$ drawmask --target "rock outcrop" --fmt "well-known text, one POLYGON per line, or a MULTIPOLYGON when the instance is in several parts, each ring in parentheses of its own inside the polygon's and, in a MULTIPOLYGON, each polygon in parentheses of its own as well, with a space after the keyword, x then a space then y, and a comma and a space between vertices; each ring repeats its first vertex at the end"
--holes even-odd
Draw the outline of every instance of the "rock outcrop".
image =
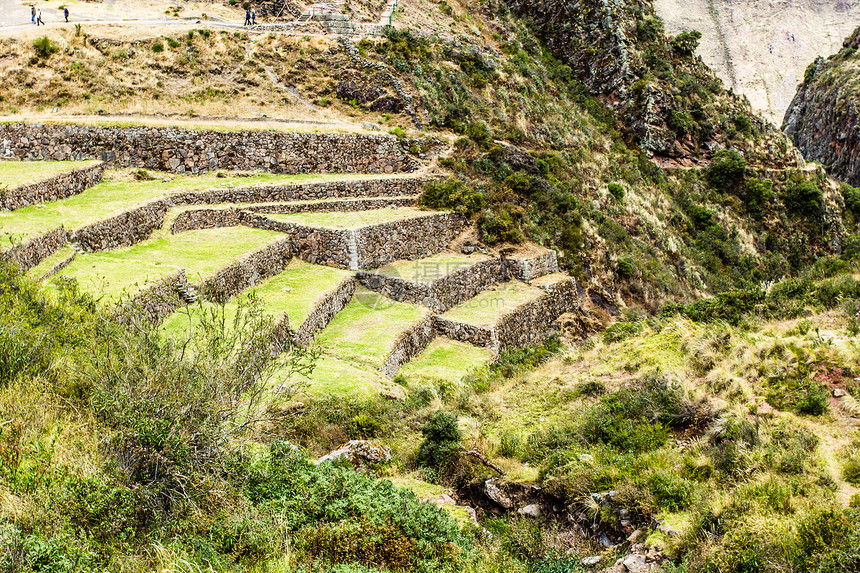
POLYGON ((860 54, 856 53, 860 45, 860 27, 845 40, 843 49, 837 54, 827 59, 820 58, 808 66, 804 80, 786 113, 783 128, 807 160, 821 162, 832 176, 855 186, 860 185, 860 103, 860 84, 857 80, 856 68, 860 63, 860 54))

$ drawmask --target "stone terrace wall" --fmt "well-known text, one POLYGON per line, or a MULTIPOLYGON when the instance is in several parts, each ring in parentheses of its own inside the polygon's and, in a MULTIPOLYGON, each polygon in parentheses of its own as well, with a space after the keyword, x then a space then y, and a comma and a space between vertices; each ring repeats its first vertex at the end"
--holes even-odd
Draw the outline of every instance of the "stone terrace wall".
POLYGON ((117 309, 117 316, 121 323, 129 324, 137 320, 142 319, 151 323, 156 323, 173 313, 181 306, 185 304, 179 293, 178 285, 183 285, 187 288, 188 283, 184 269, 180 270, 143 289, 135 294, 131 299, 120 305, 117 309))
POLYGON ((161 227, 169 206, 167 200, 159 200, 131 209, 120 214, 71 232, 69 236, 69 240, 78 244, 83 251, 90 252, 96 252, 136 244, 148 238, 153 231, 161 227))
POLYGON ((0 196, 0 210, 12 210, 40 203, 54 201, 78 194, 101 181, 103 172, 103 163, 65 173, 43 181, 10 189, 0 196))
POLYGON ((21 271, 25 272, 58 250, 65 245, 68 239, 66 231, 62 228, 58 228, 49 232, 13 247, 9 250, 2 254, 4 259, 18 266, 21 271))
POLYGON ((291 239, 285 238, 243 257, 217 272, 214 276, 203 281, 200 286, 200 293, 206 299, 218 302, 225 302, 240 292, 255 285, 260 281, 279 273, 288 265, 293 255, 291 239))
POLYGON ((310 227, 293 223, 277 221, 261 217, 254 220, 254 227, 277 231, 289 234, 294 242, 294 256, 311 263, 353 270, 354 253, 351 253, 349 238, 351 231, 347 230, 310 227))
POLYGON ((557 270, 557 262, 554 250, 538 257, 508 258, 496 258, 476 263, 457 270, 429 284, 375 273, 359 273, 358 279, 364 286, 395 300, 426 306, 438 313, 442 313, 482 292, 492 285, 509 280, 513 277, 522 280, 529 280, 557 270))
POLYGON ((356 288, 356 280, 351 276, 343 279, 336 288, 324 297, 314 308, 294 333, 293 342, 299 346, 305 347, 312 342, 316 334, 324 328, 351 300, 356 288))
POLYGON ((557 258, 557 254, 553 249, 546 253, 537 257, 515 257, 506 258, 507 267, 512 276, 522 281, 526 282, 538 277, 558 272, 559 268, 557 258))
POLYGON ((503 351, 510 348, 521 347, 538 340, 543 337, 550 328, 552 324, 561 314, 576 309, 578 305, 578 296, 575 282, 572 278, 546 287, 546 294, 535 300, 525 304, 504 315, 497 323, 494 328, 494 333, 497 351, 503 351))
POLYGON ((467 220, 464 216, 454 213, 443 213, 366 227, 355 231, 355 237, 358 253, 358 268, 363 269, 376 268, 394 260, 412 260, 438 253, 466 227, 467 220))
POLYGON ((359 282, 367 288, 396 301, 422 305, 434 309, 437 304, 436 296, 431 285, 423 284, 379 273, 359 271, 356 276, 359 282))
POLYGON ((435 336, 434 319, 433 315, 428 315, 421 322, 402 334, 392 348, 381 369, 386 376, 393 377, 402 366, 417 356, 428 346, 435 336))
POLYGON ((286 214, 309 212, 344 212, 370 210, 389 208, 407 207, 414 206, 418 199, 414 196, 403 196, 401 197, 381 197, 335 200, 331 200, 323 202, 287 203, 242 207, 246 210, 259 213, 286 214))
POLYGON ((437 334, 450 338, 450 339, 482 347, 496 347, 496 340, 494 331, 491 327, 485 326, 478 326, 451 320, 437 315, 433 317, 434 319, 434 328, 437 334))
POLYGON ((433 307, 436 312, 443 312, 475 296, 492 285, 504 281, 503 270, 503 261, 499 259, 493 259, 486 261, 482 261, 470 266, 456 271, 440 279, 432 285, 437 304, 433 307))
POLYGON ((239 203, 267 203, 342 198, 397 197, 420 194, 425 184, 435 177, 408 177, 360 179, 293 184, 222 188, 205 191, 181 193, 170 197, 173 205, 192 204, 239 203))
POLYGON ((264 131, 205 131, 149 127, 109 127, 95 126, 9 123, 0 125, 0 156, 13 157, 24 160, 48 159, 61 160, 97 159, 125 167, 138 167, 182 173, 187 172, 196 173, 218 169, 245 170, 259 169, 279 173, 342 173, 349 172, 390 173, 416 170, 419 164, 404 152, 394 136, 333 133, 299 133, 264 131))

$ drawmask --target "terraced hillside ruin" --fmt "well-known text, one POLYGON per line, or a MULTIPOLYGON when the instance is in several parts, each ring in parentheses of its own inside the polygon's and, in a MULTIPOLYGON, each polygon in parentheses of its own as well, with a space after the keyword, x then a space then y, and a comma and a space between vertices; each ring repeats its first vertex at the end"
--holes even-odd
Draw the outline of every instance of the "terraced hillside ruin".
MULTIPOLYGON (((572 278, 559 273, 554 253, 464 256, 448 248, 466 229, 466 220, 461 214, 417 209, 417 198, 424 184, 436 177, 407 160, 394 137, 378 135, 298 135, 302 162, 291 161, 283 143, 278 146, 284 159, 252 159, 269 147, 266 133, 171 132, 172 139, 193 146, 209 141, 205 149, 216 149, 218 140, 245 142, 238 166, 231 157, 210 152, 209 159, 185 153, 182 143, 174 153, 162 143, 152 160, 136 148, 122 151, 137 135, 132 128, 103 129, 95 136, 110 142, 109 152, 86 134, 69 139, 69 128, 61 129, 64 139, 34 133, 21 126, 5 125, 7 142, 47 141, 51 149, 65 147, 69 156, 96 155, 112 159, 107 170, 101 161, 47 161, 3 162, 1 180, 9 183, 0 229, 14 245, 6 256, 30 275, 49 281, 73 280, 105 305, 120 304, 182 337, 189 332, 179 327, 217 303, 223 304, 252 289, 268 314, 278 317, 274 338, 286 336, 304 347, 315 343, 325 355, 307 390, 316 395, 343 391, 396 392, 389 380, 433 343, 435 351, 481 356, 485 362, 503 350, 536 342, 562 314, 576 310, 578 295, 572 278), (128 164, 196 171, 199 167, 260 167, 291 171, 291 175, 251 174, 220 170, 196 177, 142 169, 116 169, 128 164), (311 153, 313 139, 326 139, 317 153, 311 153), (410 293, 425 289, 435 294, 422 297, 410 293), (78 187, 68 182, 72 176, 83 181, 78 187), (496 293, 489 290, 498 284, 507 286, 496 293), (20 180, 24 169, 33 182, 20 180), (184 164, 170 157, 186 157, 184 164)), ((9 146, 10 152, 23 156, 44 155, 44 149, 9 146)), ((468 359, 460 377, 481 363, 468 359)), ((411 366, 412 376, 423 375, 421 366, 411 366)), ((235 314, 238 300, 226 307, 235 314)))
MULTIPOLYGON (((0 0, 0 573, 158 572, 387 573, 687 573, 842 573, 860 564, 860 192, 810 161, 724 77, 707 66, 715 40, 664 22, 654 8, 681 7, 688 22, 707 5, 625 0, 292 0, 183 2, 118 0, 61 5, 34 0, 39 26, 21 0, 0 0)), ((804 107, 846 92, 830 71, 853 58, 852 45, 806 74, 804 107)), ((731 13, 802 14, 820 4, 710 3, 713 21, 731 13)), ((737 73, 759 68, 755 58, 731 54, 737 73)), ((830 117, 816 111, 798 134, 830 117)))

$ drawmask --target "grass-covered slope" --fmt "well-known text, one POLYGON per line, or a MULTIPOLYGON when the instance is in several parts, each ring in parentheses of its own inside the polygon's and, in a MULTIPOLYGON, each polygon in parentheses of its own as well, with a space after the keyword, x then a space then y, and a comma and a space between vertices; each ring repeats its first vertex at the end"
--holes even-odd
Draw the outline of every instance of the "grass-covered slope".
POLYGON ((10 189, 43 181, 62 174, 94 165, 98 161, 32 161, 22 162, 4 161, 0 162, 0 188, 6 188, 10 189))

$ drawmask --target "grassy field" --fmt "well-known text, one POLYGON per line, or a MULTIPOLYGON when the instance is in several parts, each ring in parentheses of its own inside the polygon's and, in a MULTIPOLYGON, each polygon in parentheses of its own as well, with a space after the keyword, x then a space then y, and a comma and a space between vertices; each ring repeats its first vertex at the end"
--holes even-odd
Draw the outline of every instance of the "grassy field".
POLYGON ((137 205, 179 192, 200 191, 231 185, 238 187, 302 183, 360 177, 355 175, 280 175, 261 173, 250 176, 229 175, 219 178, 215 172, 197 176, 177 176, 170 174, 153 172, 154 180, 138 181, 131 179, 127 172, 111 172, 101 184, 92 187, 81 194, 52 203, 36 205, 11 212, 0 212, 0 233, 6 233, 18 238, 31 237, 62 226, 68 229, 77 229, 137 205))
POLYGON ((282 233, 239 227, 200 230, 154 238, 133 246, 96 253, 80 255, 59 274, 77 279, 82 289, 115 301, 124 291, 159 279, 181 269, 185 269, 190 282, 194 283, 209 276, 241 255, 258 249, 283 237, 282 233))
POLYGON ((61 174, 88 167, 100 163, 94 159, 89 161, 0 161, 0 187, 14 188, 45 180, 61 174))
POLYGON ((388 208, 366 211, 314 213, 279 214, 266 215, 272 219, 278 221, 294 223, 315 227, 322 227, 340 229, 355 229, 368 226, 431 215, 434 212, 407 207, 401 208, 388 208))
MULTIPOLYGON (((311 264, 298 260, 293 260, 286 270, 256 286, 248 292, 226 304, 224 310, 227 323, 231 325, 240 303, 247 301, 250 296, 255 296, 266 314, 277 319, 285 313, 289 315, 291 327, 295 329, 304 322, 316 301, 333 290, 349 273, 343 270, 311 264)), ((167 318, 161 325, 162 331, 170 337, 186 337, 200 322, 200 312, 209 312, 216 306, 206 301, 199 304, 182 310, 167 318)))
POLYGON ((441 253, 413 261, 394 261, 379 268, 376 272, 389 276, 422 283, 431 283, 458 270, 490 258, 484 255, 477 254, 467 255, 455 253, 441 253))
POLYGON ((495 286, 464 302, 443 314, 445 318, 476 325, 493 325, 503 315, 513 310, 518 306, 536 299, 542 295, 543 291, 537 288, 518 281, 510 281, 510 282, 495 286))
POLYGON ((317 337, 317 343, 329 353, 339 358, 374 368, 381 367, 392 346, 403 331, 414 325, 427 315, 428 310, 420 306, 397 302, 360 287, 356 291, 355 297, 329 324, 317 337))
POLYGON ((324 353, 317 361, 313 372, 308 378, 297 374, 288 377, 283 373, 276 373, 271 383, 272 389, 281 386, 298 387, 298 396, 314 399, 323 398, 327 396, 339 396, 353 400, 361 400, 379 396, 382 393, 399 396, 403 395, 403 390, 377 371, 324 353))
POLYGON ((417 383, 424 382, 445 381, 458 382, 467 374, 484 366, 493 358, 493 352, 486 348, 478 347, 441 337, 437 337, 420 355, 402 367, 398 374, 404 377, 411 385, 417 383))

